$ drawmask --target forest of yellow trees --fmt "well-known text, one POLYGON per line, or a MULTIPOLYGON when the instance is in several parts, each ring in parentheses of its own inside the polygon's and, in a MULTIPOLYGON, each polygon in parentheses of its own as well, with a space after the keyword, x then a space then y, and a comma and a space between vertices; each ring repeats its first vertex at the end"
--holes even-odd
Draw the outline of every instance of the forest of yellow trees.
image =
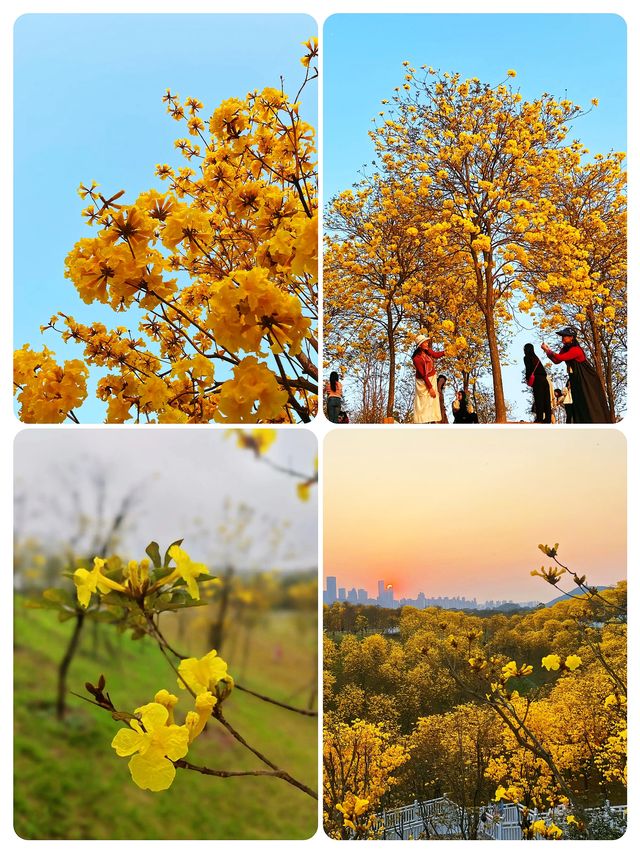
MULTIPOLYGON (((516 803, 520 838, 617 838, 624 830, 624 811, 616 807, 626 803, 626 582, 604 590, 588 586, 586 579, 573 575, 576 591, 547 606, 513 612, 461 612, 430 607, 422 611, 410 606, 392 610, 336 602, 324 611, 324 820, 326 832, 334 838, 392 837, 380 815, 411 803, 447 802, 446 818, 435 818, 424 808, 422 824, 411 837, 494 838, 488 831, 516 803)), ((548 569, 542 577, 555 586, 563 570, 548 569)))

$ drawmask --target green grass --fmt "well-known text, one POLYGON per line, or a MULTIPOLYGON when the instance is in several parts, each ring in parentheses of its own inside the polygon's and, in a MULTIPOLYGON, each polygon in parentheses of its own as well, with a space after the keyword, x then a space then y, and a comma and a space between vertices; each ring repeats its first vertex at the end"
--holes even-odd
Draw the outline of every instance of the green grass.
MULTIPOLYGON (((126 759, 117 757, 109 744, 121 724, 114 722, 109 713, 69 695, 66 720, 57 722, 54 710, 57 666, 71 634, 73 622, 59 623, 54 612, 25 610, 18 599, 15 620, 15 801, 14 824, 17 834, 26 839, 298 839, 310 837, 317 828, 317 802, 281 780, 256 777, 220 780, 180 769, 169 791, 153 793, 136 788, 130 778, 126 759)), ((151 700, 162 686, 181 696, 177 712, 189 710, 188 694, 178 689, 175 675, 150 639, 134 642, 102 624, 94 637, 93 624, 87 624, 69 674, 68 687, 85 696, 84 681, 95 683, 102 672, 115 707, 128 711, 151 700)), ((301 636, 292 613, 274 613, 256 631, 242 679, 229 658, 230 672, 247 687, 304 707, 310 690, 316 635, 311 626, 301 636)), ((317 728, 315 719, 303 717, 234 691, 225 704, 226 719, 251 743, 281 767, 312 788, 317 789, 317 728)), ((262 765, 214 720, 188 753, 189 761, 219 769, 259 769, 262 765)), ((202 616, 195 613, 179 642, 187 654, 202 654, 206 649, 202 616)), ((178 644, 168 616, 165 629, 178 644)))

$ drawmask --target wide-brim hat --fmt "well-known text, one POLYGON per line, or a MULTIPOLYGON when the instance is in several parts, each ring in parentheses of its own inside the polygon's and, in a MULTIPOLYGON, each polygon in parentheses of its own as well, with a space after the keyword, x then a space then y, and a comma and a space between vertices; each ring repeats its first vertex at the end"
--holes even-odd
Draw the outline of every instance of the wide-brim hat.
POLYGON ((416 348, 420 346, 429 340, 429 337, 425 335, 420 335, 418 336, 417 336, 414 343, 414 347, 416 348))
POLYGON ((567 326, 557 331, 556 334, 563 337, 568 336, 577 337, 577 331, 575 327, 571 326, 567 326))

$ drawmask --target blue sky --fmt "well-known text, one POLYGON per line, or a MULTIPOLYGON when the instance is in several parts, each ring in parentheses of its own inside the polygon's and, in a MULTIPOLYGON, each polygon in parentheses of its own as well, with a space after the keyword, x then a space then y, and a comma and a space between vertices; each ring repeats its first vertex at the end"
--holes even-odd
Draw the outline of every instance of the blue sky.
MULTIPOLYGON (((86 227, 79 213, 85 205, 75 191, 81 182, 96 180, 105 191, 128 190, 125 199, 132 201, 141 190, 165 187, 154 175, 156 163, 185 164, 172 144, 185 130, 168 116, 161 98, 167 87, 183 97, 192 96, 202 100, 207 115, 225 98, 244 97, 249 90, 278 84, 282 74, 287 90, 294 94, 303 77, 301 43, 317 33, 315 21, 307 15, 65 15, 25 15, 17 20, 14 34, 15 68, 15 310, 14 341, 17 348, 27 342, 39 350, 44 344, 64 358, 80 357, 80 347, 63 344, 55 333, 40 334, 39 329, 60 308, 82 322, 98 320, 109 326, 121 325, 124 317, 101 305, 85 305, 64 275, 64 258, 78 239, 95 233, 86 227)), ((102 422, 105 408, 90 392, 81 416, 83 422, 102 422)), ((317 98, 312 85, 302 111, 305 119, 317 127, 317 98)), ((92 372, 90 390, 100 374, 92 372)))
MULTIPOLYGON (((516 85, 527 100, 547 91, 588 108, 592 98, 599 98, 599 107, 575 123, 572 138, 580 138, 592 152, 626 151, 626 25, 620 16, 576 14, 456 14, 426 15, 335 15, 328 19, 324 28, 323 196, 326 201, 358 179, 358 170, 373 159, 373 148, 367 133, 381 108, 380 101, 393 95, 393 88, 404 83, 402 63, 405 59, 417 67, 426 64, 443 71, 460 72, 463 77, 474 76, 495 84, 505 79, 507 69, 517 70, 516 85)), ((504 370, 507 397, 515 404, 517 417, 527 417, 527 396, 522 393, 522 345, 529 340, 537 344, 536 334, 526 331, 515 336, 511 349, 518 363, 504 370)), ((524 324, 531 329, 531 321, 524 318, 524 324)))

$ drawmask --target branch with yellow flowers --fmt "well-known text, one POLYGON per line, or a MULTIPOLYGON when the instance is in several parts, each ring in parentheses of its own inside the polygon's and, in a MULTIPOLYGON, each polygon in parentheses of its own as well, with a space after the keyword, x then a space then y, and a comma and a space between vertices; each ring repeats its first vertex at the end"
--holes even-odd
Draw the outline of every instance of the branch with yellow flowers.
MULTIPOLYGON (((178 687, 190 694, 195 707, 187 712, 182 725, 175 724, 174 710, 179 698, 164 689, 157 692, 153 701, 136 709, 133 714, 117 710, 105 688, 105 678, 101 676, 96 686, 87 683, 86 688, 93 698, 92 703, 110 712, 115 719, 126 722, 129 728, 117 732, 112 745, 119 757, 131 756, 129 767, 134 782, 140 787, 154 791, 165 790, 174 781, 176 768, 224 778, 255 775, 279 778, 311 797, 317 798, 316 792, 276 764, 248 741, 227 719, 221 707, 236 686, 224 660, 213 649, 201 658, 188 657, 180 653, 168 642, 159 626, 159 614, 209 603, 201 600, 201 583, 219 583, 204 564, 193 561, 178 539, 161 555, 157 542, 151 542, 146 549, 147 559, 125 563, 117 557, 94 557, 92 570, 80 565, 72 575, 78 601, 74 601, 62 590, 47 590, 45 600, 46 604, 59 610, 61 615, 75 615, 79 627, 87 617, 105 616, 122 629, 130 629, 134 638, 149 636, 157 646, 176 676, 178 687), (185 760, 190 745, 201 733, 209 720, 216 720, 233 739, 259 759, 269 769, 256 771, 230 771, 201 767, 185 760)), ((309 718, 318 717, 316 712, 297 708, 240 685, 241 691, 262 701, 309 718)), ((79 631, 77 626, 69 648, 76 649, 79 631)))
POLYGON ((304 501, 309 500, 310 490, 318 481, 317 456, 314 465, 314 471, 310 473, 302 472, 291 467, 277 463, 266 454, 268 450, 277 439, 277 430, 266 428, 249 430, 243 429, 231 430, 236 436, 238 446, 251 451, 260 461, 277 471, 298 480, 297 487, 297 493, 299 498, 304 501))
POLYGON ((174 713, 179 698, 164 689, 157 692, 153 701, 130 712, 118 710, 105 689, 106 681, 102 674, 95 686, 88 682, 84 685, 93 698, 79 697, 110 713, 114 720, 127 723, 128 728, 119 729, 111 744, 119 757, 130 757, 129 768, 134 783, 145 790, 159 791, 168 789, 174 781, 177 768, 219 778, 249 777, 254 776, 279 778, 311 797, 317 799, 317 793, 268 759, 246 741, 222 716, 221 703, 229 696, 231 679, 226 676, 226 664, 212 652, 194 666, 188 660, 180 673, 181 686, 187 686, 194 699, 194 709, 187 712, 182 725, 176 724, 174 713), (200 736, 211 719, 218 720, 231 735, 236 740, 268 766, 269 770, 223 770, 193 764, 185 759, 191 744, 200 736), (202 687, 203 667, 199 666, 206 658, 210 679, 207 685, 214 690, 195 691, 202 687))

